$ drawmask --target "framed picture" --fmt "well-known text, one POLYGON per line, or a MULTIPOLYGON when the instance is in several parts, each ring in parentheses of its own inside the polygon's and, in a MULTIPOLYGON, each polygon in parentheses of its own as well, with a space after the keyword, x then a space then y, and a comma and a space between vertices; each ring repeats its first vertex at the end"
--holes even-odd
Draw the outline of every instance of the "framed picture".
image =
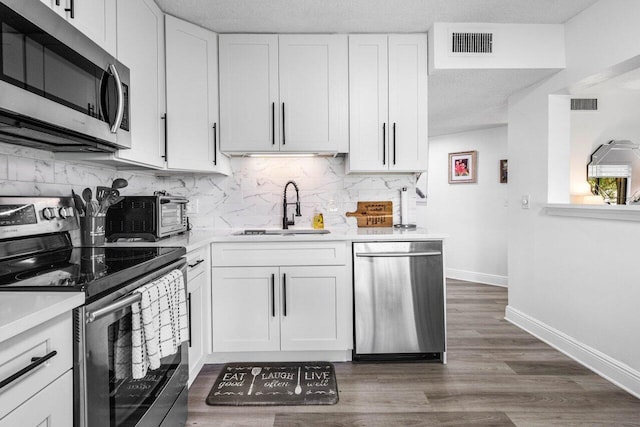
POLYGON ((449 153, 449 164, 448 168, 449 176, 448 181, 450 184, 457 183, 477 183, 477 151, 469 151, 465 152, 449 153))
POLYGON ((504 159, 500 160, 500 170, 499 168, 500 183, 508 183, 508 161, 507 159, 504 159))

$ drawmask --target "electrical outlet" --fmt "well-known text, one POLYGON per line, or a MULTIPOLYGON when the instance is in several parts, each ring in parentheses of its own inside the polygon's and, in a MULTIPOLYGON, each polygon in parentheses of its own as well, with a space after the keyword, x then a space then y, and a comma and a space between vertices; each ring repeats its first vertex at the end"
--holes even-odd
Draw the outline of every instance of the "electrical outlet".
POLYGON ((524 209, 529 209, 530 207, 530 195, 523 195, 521 198, 521 208, 524 209))
POLYGON ((187 206, 187 214, 198 214, 199 212, 199 199, 190 199, 186 206, 187 206))

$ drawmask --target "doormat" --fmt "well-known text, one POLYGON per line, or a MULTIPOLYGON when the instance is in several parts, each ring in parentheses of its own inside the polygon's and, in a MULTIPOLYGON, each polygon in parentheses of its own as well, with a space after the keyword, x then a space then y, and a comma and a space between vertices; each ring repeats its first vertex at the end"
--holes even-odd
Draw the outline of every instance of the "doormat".
POLYGON ((230 405, 234 406, 253 405, 257 406, 266 405, 329 405, 338 403, 338 391, 333 364, 326 362, 275 362, 273 363, 230 363, 224 365, 206 399, 207 405, 230 405))

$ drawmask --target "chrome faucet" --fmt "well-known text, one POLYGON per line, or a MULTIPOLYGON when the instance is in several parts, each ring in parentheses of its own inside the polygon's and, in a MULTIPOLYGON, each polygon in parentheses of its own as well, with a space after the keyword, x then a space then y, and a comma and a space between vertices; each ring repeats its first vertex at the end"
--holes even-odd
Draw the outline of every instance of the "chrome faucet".
POLYGON ((287 213, 287 206, 291 204, 296 204, 296 209, 295 216, 301 217, 300 205, 299 190, 297 184, 293 181, 288 181, 285 185, 283 195, 283 229, 287 229, 291 225, 295 225, 294 218, 293 214, 291 220, 288 220, 287 213), (287 203, 287 189, 291 183, 295 189, 296 193, 296 199, 297 199, 295 203, 287 203))

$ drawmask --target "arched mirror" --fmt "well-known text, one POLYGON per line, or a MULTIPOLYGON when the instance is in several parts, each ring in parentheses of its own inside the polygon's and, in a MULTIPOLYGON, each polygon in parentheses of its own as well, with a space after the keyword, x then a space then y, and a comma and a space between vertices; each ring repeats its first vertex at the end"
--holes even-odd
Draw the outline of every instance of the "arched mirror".
POLYGON ((640 145, 627 140, 613 140, 600 146, 592 153, 590 162, 587 167, 587 177, 593 194, 602 196, 605 203, 621 205, 640 202, 640 145))

